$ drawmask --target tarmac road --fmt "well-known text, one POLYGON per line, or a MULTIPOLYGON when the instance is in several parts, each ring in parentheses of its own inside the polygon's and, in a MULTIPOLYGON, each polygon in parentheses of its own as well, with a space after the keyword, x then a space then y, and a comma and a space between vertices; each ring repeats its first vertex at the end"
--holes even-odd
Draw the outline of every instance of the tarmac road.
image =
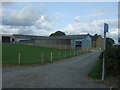
POLYGON ((44 65, 30 66, 24 66, 8 67, 4 67, 2 68, 3 72, 2 71, 3 77, 2 84, 3 88, 105 88, 105 86, 101 84, 98 84, 88 79, 87 75, 88 73, 96 63, 97 59, 98 61, 98 56, 99 56, 101 52, 99 51, 91 51, 93 52, 82 55, 78 56, 68 59, 61 61, 55 62, 48 64, 44 65))

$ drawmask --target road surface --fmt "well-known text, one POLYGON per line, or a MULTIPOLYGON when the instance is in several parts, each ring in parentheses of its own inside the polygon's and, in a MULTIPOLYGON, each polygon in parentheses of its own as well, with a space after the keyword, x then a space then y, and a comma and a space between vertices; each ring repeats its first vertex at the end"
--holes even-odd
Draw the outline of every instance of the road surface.
POLYGON ((91 69, 96 63, 97 59, 98 61, 98 56, 100 55, 100 51, 91 51, 93 52, 82 55, 78 56, 68 59, 61 61, 59 61, 44 65, 30 66, 25 66, 7 67, 3 67, 3 80, 2 82, 3 88, 104 88, 105 86, 101 84, 97 84, 91 80, 88 79, 87 75, 88 73, 91 69))

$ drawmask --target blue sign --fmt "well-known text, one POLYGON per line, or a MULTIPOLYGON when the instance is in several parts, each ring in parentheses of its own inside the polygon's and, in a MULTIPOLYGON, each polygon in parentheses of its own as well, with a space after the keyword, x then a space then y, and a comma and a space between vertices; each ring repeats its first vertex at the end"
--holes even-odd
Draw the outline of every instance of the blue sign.
POLYGON ((104 23, 104 32, 108 32, 108 24, 104 23))

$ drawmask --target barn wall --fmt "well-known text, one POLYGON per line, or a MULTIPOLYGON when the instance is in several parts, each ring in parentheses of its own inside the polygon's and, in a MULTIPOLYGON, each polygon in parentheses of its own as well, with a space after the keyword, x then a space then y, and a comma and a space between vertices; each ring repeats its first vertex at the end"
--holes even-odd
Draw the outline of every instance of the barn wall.
POLYGON ((76 41, 81 41, 82 43, 82 48, 87 47, 91 47, 91 39, 88 35, 85 39, 77 39, 71 40, 71 46, 75 46, 74 47, 76 46, 76 41))
POLYGON ((31 38, 29 37, 20 37, 14 36, 14 38, 15 42, 19 42, 21 40, 31 40, 31 38))
POLYGON ((94 47, 92 47, 92 49, 103 50, 104 43, 104 39, 101 37, 99 37, 96 41, 92 41, 96 43, 93 43, 94 47))
POLYGON ((95 41, 96 40, 92 41, 92 49, 99 50, 103 50, 104 40, 101 35, 100 37, 97 37, 99 38, 95 41))
POLYGON ((91 39, 88 35, 82 42, 82 47, 91 47, 92 40, 91 39))
POLYGON ((73 40, 69 39, 48 39, 50 38, 46 39, 38 39, 37 41, 35 38, 33 42, 33 39, 31 37, 27 37, 18 36, 14 37, 15 39, 15 41, 16 43, 25 44, 33 45, 43 47, 53 48, 66 49, 75 49, 76 47, 76 41, 81 41, 82 43, 82 44, 81 48, 88 47, 92 46, 91 45, 91 39, 88 35, 85 39, 71 39, 73 40))
POLYGON ((44 47, 53 48, 66 49, 74 49, 73 45, 72 47, 70 41, 71 40, 65 39, 67 40, 55 39, 39 39, 41 40, 36 40, 34 41, 34 45, 44 47))
POLYGON ((75 47, 75 40, 73 38, 71 41, 71 46, 75 47))

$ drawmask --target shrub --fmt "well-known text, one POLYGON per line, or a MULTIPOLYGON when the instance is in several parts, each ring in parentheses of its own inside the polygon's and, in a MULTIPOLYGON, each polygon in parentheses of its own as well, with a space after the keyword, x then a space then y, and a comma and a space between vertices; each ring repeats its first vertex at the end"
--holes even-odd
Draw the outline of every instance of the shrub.
MULTIPOLYGON (((120 48, 115 48, 111 47, 113 48, 108 48, 104 51, 105 61, 105 73, 108 75, 118 75, 119 73, 119 69, 120 69, 119 65, 120 61, 120 48)), ((102 60, 103 54, 103 52, 100 56, 101 61, 102 60)))

